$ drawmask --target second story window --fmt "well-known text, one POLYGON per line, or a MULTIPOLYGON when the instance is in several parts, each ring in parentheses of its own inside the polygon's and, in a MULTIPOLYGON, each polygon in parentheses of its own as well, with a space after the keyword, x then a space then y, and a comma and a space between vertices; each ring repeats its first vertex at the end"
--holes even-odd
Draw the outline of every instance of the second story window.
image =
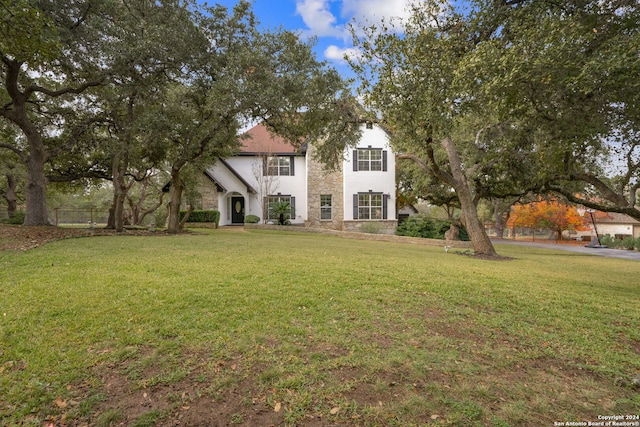
POLYGON ((291 156, 270 156, 265 159, 265 163, 264 167, 265 175, 270 176, 294 176, 294 167, 293 169, 294 158, 291 156))
POLYGON ((371 148, 359 149, 353 151, 353 171, 387 171, 387 154, 386 150, 371 148))

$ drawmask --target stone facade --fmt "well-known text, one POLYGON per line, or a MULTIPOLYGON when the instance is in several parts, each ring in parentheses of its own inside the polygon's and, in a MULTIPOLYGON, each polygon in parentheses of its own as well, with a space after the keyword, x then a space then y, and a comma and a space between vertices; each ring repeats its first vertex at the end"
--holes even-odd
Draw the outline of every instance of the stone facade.
POLYGON ((315 160, 315 150, 312 145, 309 145, 307 153, 307 184, 308 216, 305 224, 307 227, 331 229, 338 230, 343 230, 344 206, 343 175, 341 166, 335 170, 326 170, 321 163, 315 160), (332 220, 321 220, 321 195, 330 195, 332 200, 331 214, 332 220))
POLYGON ((209 177, 204 174, 202 174, 199 179, 198 184, 198 191, 201 196, 201 202, 202 206, 200 208, 204 210, 219 210, 218 205, 218 194, 217 189, 209 177))
POLYGON ((397 220, 377 220, 373 221, 367 220, 356 220, 344 221, 343 226, 341 230, 345 231, 375 234, 395 234, 397 226, 397 220))

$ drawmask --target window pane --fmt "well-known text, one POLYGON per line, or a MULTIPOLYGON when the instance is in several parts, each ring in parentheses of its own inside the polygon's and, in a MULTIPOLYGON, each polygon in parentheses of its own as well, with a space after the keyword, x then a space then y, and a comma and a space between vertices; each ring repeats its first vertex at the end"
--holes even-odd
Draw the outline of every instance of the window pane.
POLYGON ((266 170, 267 175, 272 176, 278 175, 279 169, 278 158, 276 157, 268 157, 267 162, 267 172, 266 170))
POLYGON ((290 158, 288 157, 280 157, 279 159, 279 163, 280 167, 279 174, 283 176, 289 176, 290 174, 290 158))
POLYGON ((358 219, 370 219, 370 211, 368 207, 365 208, 359 207, 358 212, 358 219))
POLYGON ((320 195, 320 220, 328 220, 332 219, 332 195, 320 195))
POLYGON ((375 194, 371 195, 371 206, 383 207, 382 206, 382 202, 383 198, 382 194, 375 194))
POLYGON ((358 205, 361 207, 369 207, 370 205, 370 195, 366 194, 360 194, 358 197, 358 205))

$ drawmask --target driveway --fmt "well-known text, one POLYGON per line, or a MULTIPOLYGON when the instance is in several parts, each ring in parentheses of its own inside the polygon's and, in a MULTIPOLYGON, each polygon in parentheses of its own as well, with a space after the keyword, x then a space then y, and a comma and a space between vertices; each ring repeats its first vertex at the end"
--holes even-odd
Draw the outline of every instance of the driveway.
POLYGON ((517 241, 506 239, 492 239, 493 243, 498 245, 502 244, 534 247, 538 248, 559 250, 586 254, 591 255, 640 261, 640 252, 636 251, 602 248, 592 248, 576 245, 570 245, 524 241, 517 241))

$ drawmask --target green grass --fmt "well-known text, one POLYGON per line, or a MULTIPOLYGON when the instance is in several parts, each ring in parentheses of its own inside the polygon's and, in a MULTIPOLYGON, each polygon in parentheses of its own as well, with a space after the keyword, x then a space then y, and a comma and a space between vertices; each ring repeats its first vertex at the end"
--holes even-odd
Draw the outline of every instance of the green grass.
POLYGON ((303 425, 308 420, 345 425, 553 425, 553 421, 596 421, 601 414, 638 414, 640 397, 631 380, 640 373, 640 266, 637 262, 510 246, 498 247, 498 253, 516 258, 511 261, 491 262, 445 252, 440 248, 342 239, 330 236, 282 232, 209 230, 200 235, 96 237, 59 241, 25 252, 0 252, 0 425, 42 425, 46 420, 90 425, 160 425, 168 419, 216 404, 234 407, 217 418, 226 424, 260 425, 252 416, 270 416, 270 424, 303 425))

